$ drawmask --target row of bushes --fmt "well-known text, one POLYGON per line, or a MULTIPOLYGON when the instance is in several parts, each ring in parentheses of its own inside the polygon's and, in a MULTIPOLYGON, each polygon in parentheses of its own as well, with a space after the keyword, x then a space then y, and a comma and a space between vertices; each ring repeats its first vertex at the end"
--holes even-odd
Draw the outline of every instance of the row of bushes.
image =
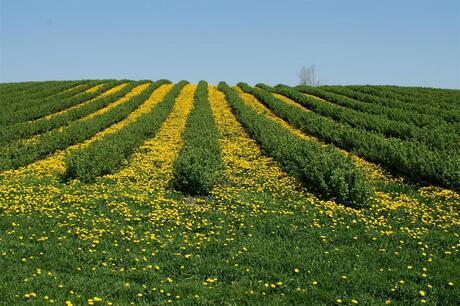
POLYGON ((285 171, 293 176, 320 195, 327 198, 333 198, 346 205, 353 207, 364 207, 368 205, 371 188, 364 173, 354 162, 351 157, 347 157, 340 153, 332 146, 324 147, 316 142, 303 140, 293 135, 290 131, 255 111, 240 98, 239 94, 222 81, 218 87, 225 95, 228 102, 237 118, 246 129, 251 136, 255 139, 268 155, 272 157, 282 166, 285 171))
MULTIPOLYGON (((157 86, 157 83, 152 83, 139 94, 131 97, 123 103, 112 108, 106 112, 93 117, 89 120, 82 119, 75 121, 61 129, 55 129, 43 134, 38 137, 37 141, 22 144, 22 143, 15 142, 3 148, 0 152, 0 169, 14 169, 28 164, 36 160, 43 158, 56 151, 64 149, 71 145, 79 143, 92 136, 103 129, 123 119, 146 100, 157 86)), ((145 81, 134 82, 137 86, 145 82, 145 81)))
MULTIPOLYGON (((151 111, 141 116, 134 122, 115 132, 108 135, 101 139, 95 141, 86 147, 70 152, 65 161, 66 165, 66 171, 65 178, 70 179, 77 178, 85 182, 92 182, 99 176, 110 173, 116 172, 127 158, 132 154, 134 150, 148 138, 154 136, 170 112, 174 104, 175 99, 187 82, 182 80, 174 86, 166 95, 163 100, 155 105, 151 111)), ((166 81, 161 81, 156 83, 137 98, 145 100, 151 94, 152 90, 166 83, 166 81)))
POLYGON ((97 97, 104 92, 124 82, 125 81, 114 81, 105 84, 95 92, 89 93, 84 93, 74 97, 72 103, 80 106, 58 115, 48 118, 42 118, 32 121, 25 121, 6 126, 0 129, 0 145, 7 144, 17 140, 46 132, 59 127, 70 124, 72 122, 104 107, 125 95, 135 87, 135 83, 130 83, 121 90, 108 96, 91 101, 91 103, 83 104, 86 102, 97 97))
MULTIPOLYGON (((13 111, 20 110, 23 108, 27 108, 39 104, 43 103, 47 101, 51 98, 64 95, 75 91, 80 92, 88 88, 91 82, 86 81, 63 82, 65 81, 54 84, 42 84, 41 86, 35 87, 33 91, 28 91, 21 93, 18 91, 2 98, 3 110, 13 111)), ((94 80, 93 84, 97 84, 94 80)))
POLYGON ((447 94, 447 97, 443 97, 439 91, 434 92, 425 92, 417 89, 413 90, 406 87, 399 89, 388 86, 362 86, 354 85, 348 87, 355 91, 395 100, 405 103, 408 107, 411 107, 420 111, 427 109, 436 113, 447 121, 452 122, 456 122, 455 118, 458 118, 458 109, 459 105, 455 99, 456 95, 447 94), (453 95, 454 100, 451 99, 453 95))
MULTIPOLYGON (((421 180, 456 189, 460 188, 460 153, 449 154, 431 150, 423 144, 409 141, 403 141, 393 138, 386 138, 380 135, 360 129, 354 128, 346 124, 336 122, 313 112, 302 112, 296 107, 283 102, 264 90, 241 85, 242 89, 254 95, 277 115, 285 119, 291 124, 306 133, 317 137, 326 142, 330 143, 354 153, 368 160, 382 165, 393 172, 403 174, 416 180, 421 180)), ((294 99, 300 100, 304 96, 290 87, 282 91, 294 99)))
MULTIPOLYGON (((450 134, 428 129, 422 129, 406 123, 398 121, 390 120, 384 116, 361 112, 334 104, 324 102, 305 95, 293 88, 283 85, 278 85, 270 90, 286 96, 292 99, 316 113, 329 117, 339 122, 348 124, 354 127, 360 128, 382 134, 386 137, 395 137, 404 140, 410 140, 416 142, 423 143, 435 149, 455 152, 460 150, 460 136, 457 134, 450 134)), ((307 91, 322 98, 335 103, 344 105, 347 104, 345 97, 341 97, 337 95, 321 92, 316 89, 307 91)))
POLYGON ((431 104, 440 105, 440 103, 443 105, 458 107, 460 106, 460 89, 442 89, 438 88, 416 87, 383 86, 384 88, 397 94, 411 98, 416 97, 416 101, 412 99, 412 102, 419 103, 431 104))
MULTIPOLYGON (((21 82, 5 83, 1 83, 0 86, 0 97, 5 98, 19 93, 24 94, 34 90, 34 88, 38 87, 44 84, 45 83, 47 83, 47 86, 51 86, 51 84, 58 82, 56 81, 52 81, 40 82, 35 81, 31 82, 21 82)), ((1 104, 3 100, 0 100, 1 104)), ((66 81, 69 82, 70 84, 70 81, 66 81)))
POLYGON ((2 97, 2 100, 0 100, 0 103, 4 103, 4 99, 13 98, 17 97, 18 94, 25 95, 23 96, 38 94, 45 90, 58 86, 67 86, 65 85, 71 86, 77 82, 89 82, 86 80, 82 80, 78 81, 57 81, 35 82, 30 82, 8 83, 4 83, 0 84, 0 97, 2 97))
POLYGON ((183 137, 184 144, 178 156, 173 163, 173 179, 172 184, 175 189, 191 195, 207 195, 211 192, 212 188, 219 180, 222 167, 222 162, 219 144, 219 134, 208 99, 208 84, 204 81, 200 81, 197 87, 194 97, 194 105, 187 122, 183 137))
MULTIPOLYGON (((381 113, 386 115, 389 119, 399 120, 422 127, 444 131, 450 133, 460 131, 460 123, 447 121, 441 116, 439 116, 439 110, 430 106, 414 105, 383 97, 377 96, 355 91, 345 86, 327 86, 321 88, 327 91, 342 95, 353 99, 368 103, 369 112, 377 114, 381 113), (419 111, 423 109, 423 113, 419 111)), ((364 107, 359 110, 367 111, 364 107)))
MULTIPOLYGON (((53 94, 49 93, 46 97, 34 100, 23 99, 19 104, 17 103, 8 108, 4 108, 3 112, 0 115, 0 125, 8 125, 29 120, 33 120, 65 109, 74 106, 77 100, 73 98, 77 94, 83 92, 86 88, 79 87, 72 90, 64 95, 56 95, 63 90, 59 90, 53 94)), ((87 84, 93 86, 97 85, 99 81, 94 81, 87 84)))

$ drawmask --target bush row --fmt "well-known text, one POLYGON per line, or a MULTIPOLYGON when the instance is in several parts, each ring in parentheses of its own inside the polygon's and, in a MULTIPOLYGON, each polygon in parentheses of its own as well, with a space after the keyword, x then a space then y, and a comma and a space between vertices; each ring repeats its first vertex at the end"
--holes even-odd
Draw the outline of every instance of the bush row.
MULTIPOLYGON (((0 115, 0 124, 5 125, 32 120, 34 120, 47 115, 64 110, 68 108, 76 105, 82 102, 78 97, 72 96, 67 96, 62 97, 58 95, 55 95, 47 99, 43 98, 38 103, 28 102, 29 107, 23 107, 18 110, 8 110, 1 114, 0 115)), ((96 85, 101 82, 95 81, 94 82, 90 82, 92 86, 96 85)), ((81 93, 84 89, 79 92, 81 93)))
MULTIPOLYGON (((0 86, 0 97, 5 98, 11 96, 19 94, 17 93, 24 94, 33 91, 41 86, 50 86, 54 83, 56 83, 56 81, 47 81, 45 82, 25 82, 5 83, 1 83, 0 86)), ((1 103, 3 102, 3 98, 0 102, 1 103)))
POLYGON ((440 116, 438 114, 439 110, 430 106, 414 105, 387 98, 354 91, 346 86, 326 86, 321 88, 327 91, 338 94, 364 102, 368 103, 369 112, 366 108, 354 108, 356 109, 376 114, 380 113, 385 114, 389 119, 400 120, 420 127, 424 127, 440 131, 444 131, 448 133, 456 133, 460 131, 460 123, 450 123, 440 116), (418 106, 418 108, 411 107, 413 106, 418 106), (420 108, 423 112, 419 112, 420 108))
MULTIPOLYGON (((132 97, 123 103, 99 115, 95 116, 89 120, 78 120, 73 122, 62 129, 55 129, 43 134, 38 137, 37 141, 22 144, 18 142, 13 143, 3 148, 0 152, 0 169, 14 169, 28 164, 36 160, 43 158, 56 151, 64 149, 71 145, 79 143, 92 136, 103 129, 123 119, 131 112, 145 101, 157 85, 153 83, 140 94, 132 97)), ((137 85, 146 82, 133 82, 137 85)))
POLYGON ((56 128, 66 125, 95 111, 104 107, 125 95, 135 87, 135 83, 130 83, 120 91, 113 94, 112 95, 97 99, 87 104, 82 104, 85 102, 95 98, 99 95, 123 82, 124 81, 114 81, 103 85, 100 89, 92 93, 86 93, 73 97, 71 103, 75 105, 83 105, 47 119, 41 118, 34 121, 25 121, 6 126, 0 129, 0 145, 4 145, 13 141, 28 137, 49 131, 56 128))
POLYGON ((456 107, 456 108, 460 107, 460 90, 456 89, 442 89, 436 88, 414 87, 385 86, 383 87, 387 90, 403 96, 408 97, 410 102, 448 106, 456 107))
POLYGON ((290 131, 271 120, 257 113, 240 98, 237 92, 232 89, 226 84, 221 82, 218 88, 223 92, 235 115, 251 136, 255 139, 268 155, 274 158, 286 172, 294 176, 309 188, 326 198, 333 198, 346 205, 353 207, 365 207, 369 202, 369 197, 371 193, 371 189, 362 170, 354 163, 351 157, 347 157, 340 153, 332 146, 323 147, 319 143, 300 139, 294 135, 290 131))
POLYGON ((102 81, 98 80, 93 80, 90 81, 77 82, 67 88, 63 89, 56 93, 51 94, 43 98, 30 100, 30 103, 25 103, 21 102, 19 103, 25 107, 32 107, 38 104, 44 104, 48 102, 53 99, 61 99, 61 100, 77 95, 81 94, 85 91, 95 86, 99 85, 103 85, 114 80, 106 80, 102 81))
POLYGON ((317 99, 304 95, 295 89, 284 85, 278 85, 271 90, 277 93, 282 94, 296 101, 314 112, 333 119, 339 122, 346 123, 354 127, 361 128, 381 134, 387 137, 395 137, 404 140, 410 140, 416 142, 423 143, 435 149, 455 152, 460 150, 460 136, 457 134, 440 132, 436 130, 426 129, 422 129, 417 127, 400 121, 390 120, 384 116, 366 113, 343 107, 350 102, 345 97, 322 91, 314 88, 306 90, 309 93, 320 97, 326 100, 340 105, 326 103, 317 99))
MULTIPOLYGON (((54 84, 46 84, 36 88, 33 92, 24 92, 26 93, 17 92, 10 95, 2 98, 2 102, 4 109, 10 111, 14 111, 29 107, 37 104, 44 103, 50 99, 59 95, 63 95, 76 90, 81 91, 85 89, 81 89, 87 86, 92 82, 89 81, 76 81, 72 82, 61 82, 54 84), (84 85, 77 88, 74 88, 79 85, 84 85)), ((93 81, 93 85, 100 82, 93 81)))
POLYGON ((186 124, 186 129, 183 135, 184 144, 178 156, 173 164, 173 177, 172 184, 175 189, 190 195, 207 195, 211 192, 212 188, 219 180, 222 167, 222 162, 219 143, 219 134, 208 99, 208 84, 204 81, 200 81, 197 87, 194 97, 194 105, 186 124))
MULTIPOLYGON (((154 136, 159 129, 162 123, 167 117, 173 107, 175 99, 187 82, 182 80, 172 88, 166 95, 163 100, 155 105, 151 111, 141 116, 134 122, 113 133, 93 142, 85 148, 78 149, 70 153, 66 158, 66 171, 65 178, 70 179, 77 178, 85 182, 92 182, 99 176, 117 171, 123 163, 134 151, 139 146, 148 138, 154 136)), ((151 93, 153 89, 165 84, 165 81, 157 82, 137 98, 145 100, 151 93)))
MULTIPOLYGON (((285 119, 291 124, 306 133, 317 137, 326 142, 330 143, 354 153, 371 162, 380 164, 394 173, 403 174, 416 180, 428 181, 435 184, 456 189, 460 188, 460 153, 449 154, 431 150, 423 144, 391 138, 386 138, 380 135, 360 129, 354 128, 346 124, 336 122, 313 112, 301 112, 297 107, 287 104, 276 98, 267 91, 242 85, 242 89, 254 95, 277 115, 285 119)), ((304 96, 293 89, 289 88, 283 91, 290 97, 298 101, 302 100, 304 96)))
POLYGON ((384 86, 362 86, 352 85, 354 86, 347 86, 354 91, 373 95, 399 101, 406 104, 407 106, 418 110, 419 111, 435 111, 439 116, 450 122, 456 122, 458 117, 458 104, 451 100, 450 96, 446 99, 447 97, 441 98, 437 95, 426 93, 416 90, 412 91, 407 88, 403 88, 399 90, 384 86))

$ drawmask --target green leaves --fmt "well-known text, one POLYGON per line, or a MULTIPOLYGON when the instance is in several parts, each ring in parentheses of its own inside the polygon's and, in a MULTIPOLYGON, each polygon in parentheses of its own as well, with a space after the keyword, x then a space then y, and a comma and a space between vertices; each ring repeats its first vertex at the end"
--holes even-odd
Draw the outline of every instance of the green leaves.
MULTIPOLYGON (((348 206, 359 208, 366 207, 369 203, 369 198, 372 193, 372 189, 366 181, 366 177, 360 168, 348 157, 344 156, 332 147, 323 147, 318 143, 301 139, 295 136, 288 130, 269 119, 257 113, 242 101, 238 94, 225 83, 221 82, 218 87, 226 96, 227 100, 236 116, 251 136, 255 139, 268 155, 274 158, 286 172, 292 175, 309 188, 315 191, 321 196, 328 199, 334 198, 339 202, 348 206)), ((267 97, 272 95, 259 90, 260 95, 267 97)), ((247 89, 248 85, 239 83, 243 89, 247 89)))
MULTIPOLYGON (((126 101, 102 114, 96 116, 88 120, 78 120, 73 122, 62 129, 55 129, 41 135, 34 142, 28 143, 13 142, 0 151, 0 169, 14 169, 28 164, 38 159, 43 158, 58 150, 67 148, 69 146, 81 142, 114 123, 118 122, 124 118, 144 101, 144 96, 137 95, 130 98, 126 101)), ((118 99, 117 94, 103 98, 109 103, 118 99)), ((143 82, 133 82, 133 86, 139 85, 143 82)))
POLYGON ((194 98, 194 106, 188 119, 185 132, 183 136, 184 144, 180 152, 173 165, 173 186, 178 190, 191 195, 205 195, 209 194, 213 186, 219 181, 222 164, 219 143, 219 133, 216 126, 208 99, 207 83, 204 81, 200 81, 197 87, 194 98))
POLYGON ((0 144, 6 144, 19 139, 43 133, 70 123, 75 120, 85 116, 101 108, 106 106, 118 98, 128 93, 133 88, 132 84, 127 86, 118 92, 113 94, 110 99, 102 98, 92 101, 88 104, 80 105, 87 101, 96 97, 109 89, 127 81, 113 81, 102 85, 100 89, 92 93, 82 93, 77 96, 69 98, 67 102, 69 106, 74 106, 78 105, 78 107, 52 117, 53 118, 42 118, 32 121, 28 121, 20 122, 7 126, 0 130, 0 144))
MULTIPOLYGON (((132 154, 134 150, 148 138, 153 137, 169 114, 174 104, 175 99, 179 94, 181 90, 187 83, 186 81, 181 81, 174 86, 166 95, 163 100, 154 106, 153 109, 139 117, 136 121, 126 126, 119 130, 91 143, 88 147, 77 150, 69 154, 66 158, 66 172, 65 177, 68 179, 77 178, 85 182, 93 182, 97 177, 102 175, 116 172, 127 158, 132 154)), ((152 85, 150 88, 137 97, 144 102, 155 89, 170 81, 162 80, 152 85)))
MULTIPOLYGON (((454 132, 447 133, 436 129, 431 129, 421 128, 413 124, 402 121, 402 118, 412 117, 409 115, 404 116, 402 112, 398 110, 394 111, 375 105, 359 101, 333 93, 325 91, 314 87, 302 86, 297 88, 301 92, 310 94, 321 98, 331 103, 324 102, 304 95, 296 95, 301 97, 298 101, 303 105, 315 112, 324 116, 329 117, 336 121, 345 123, 357 128, 362 128, 366 130, 384 135, 386 137, 393 137, 425 144, 435 150, 453 151, 454 152, 460 150, 460 137, 454 132)), ((283 85, 278 85, 273 90, 277 92, 288 96, 292 94, 292 89, 283 85)))
MULTIPOLYGON (((405 175, 417 181, 427 181, 439 185, 456 189, 460 188, 460 155, 456 152, 449 152, 435 151, 421 143, 413 141, 404 141, 394 138, 387 138, 382 135, 359 128, 355 128, 345 123, 336 122, 314 112, 301 112, 296 108, 286 104, 267 93, 255 91, 260 99, 278 115, 286 119, 293 125, 305 132, 313 135, 324 141, 353 152, 369 161, 380 164, 395 173, 405 175)), ((290 98, 299 103, 308 107, 311 100, 296 90, 285 86, 278 86, 273 90, 290 98)), ((269 90, 270 87, 263 87, 269 90)))

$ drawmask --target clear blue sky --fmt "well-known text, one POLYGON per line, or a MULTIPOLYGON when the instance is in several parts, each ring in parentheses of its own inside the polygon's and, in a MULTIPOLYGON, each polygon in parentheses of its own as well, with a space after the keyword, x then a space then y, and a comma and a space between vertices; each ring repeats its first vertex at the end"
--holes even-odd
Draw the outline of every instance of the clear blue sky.
POLYGON ((309 1, 281 0, 249 1, 198 0, 130 1, 0 0, 1 33, 0 46, 0 82, 35 80, 112 78, 147 79, 167 78, 175 82, 183 78, 195 83, 202 78, 212 83, 224 80, 230 83, 245 81, 252 84, 258 82, 296 84, 298 80, 297 74, 302 65, 315 64, 319 78, 330 84, 389 84, 460 88, 460 0, 409 1, 395 0, 375 1, 363 0, 309 1))

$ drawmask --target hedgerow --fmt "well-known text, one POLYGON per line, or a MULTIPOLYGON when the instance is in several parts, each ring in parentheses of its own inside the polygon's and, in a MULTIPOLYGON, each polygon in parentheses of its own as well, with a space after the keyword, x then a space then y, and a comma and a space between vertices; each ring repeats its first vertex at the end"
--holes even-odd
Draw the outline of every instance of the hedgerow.
POLYGON ((383 97, 401 103, 405 108, 417 110, 419 112, 430 114, 435 114, 447 121, 454 123, 460 121, 459 105, 456 101, 460 100, 457 95, 450 94, 446 96, 442 96, 440 92, 424 92, 420 90, 410 90, 410 87, 404 87, 404 91, 399 89, 387 86, 364 86, 354 85, 347 88, 356 92, 369 94, 378 97, 383 97))
POLYGON ((101 81, 74 81, 72 82, 65 81, 52 84, 42 85, 34 88, 33 91, 29 91, 22 94, 18 93, 4 97, 2 97, 3 111, 13 112, 32 107, 38 104, 43 104, 54 98, 64 98, 75 94, 84 90, 89 86, 101 83, 101 81))
MULTIPOLYGON (((22 108, 18 110, 9 110, 4 113, 0 114, 0 121, 2 125, 21 122, 29 120, 33 120, 53 113, 58 112, 83 102, 79 99, 75 99, 75 98, 71 96, 69 97, 56 95, 48 99, 42 98, 39 103, 35 103, 31 105, 31 102, 26 102, 32 106, 25 108, 22 108)), ((93 86, 99 83, 99 80, 91 83, 93 86)), ((78 89, 82 91, 84 89, 78 89)))
MULTIPOLYGON (((460 155, 456 153, 446 153, 435 151, 420 143, 409 141, 403 141, 393 138, 386 138, 381 135, 353 127, 343 123, 339 123, 315 113, 300 111, 297 107, 289 105, 277 99, 268 92, 261 89, 253 89, 243 86, 243 89, 252 93, 271 109, 277 115, 284 118, 290 123, 306 133, 317 137, 326 142, 348 150, 368 160, 382 165, 394 173, 403 174, 417 181, 426 181, 447 187, 460 188, 460 155)), ((306 97, 297 91, 291 88, 284 87, 282 93, 301 104, 306 97)))
MULTIPOLYGON (((153 90, 155 83, 153 83, 140 94, 131 97, 126 101, 102 114, 96 116, 88 120, 78 120, 68 125, 62 129, 56 129, 40 135, 36 141, 29 143, 23 143, 15 142, 3 148, 0 152, 0 169, 14 169, 28 164, 38 159, 43 158, 56 151, 66 148, 71 145, 81 142, 91 136, 103 129, 121 120, 141 104, 143 103, 153 90)), ((145 81, 133 82, 138 86, 145 81)), ((103 99, 111 100, 114 99, 110 96, 103 99)))
MULTIPOLYGON (((83 117, 97 110, 106 106, 126 94, 135 87, 135 83, 130 83, 120 91, 113 94, 109 97, 97 99, 89 103, 49 118, 42 118, 32 121, 21 122, 3 127, 0 131, 0 144, 6 144, 19 139, 46 132, 70 123, 75 120, 83 117)), ((126 81, 115 81, 105 84, 95 92, 81 94, 72 98, 73 100, 71 104, 78 105, 95 98, 104 92, 126 81)))
POLYGON ((376 107, 371 105, 342 96, 333 93, 329 93, 313 87, 301 87, 302 92, 312 94, 325 100, 334 103, 328 103, 305 95, 299 94, 297 90, 284 85, 278 85, 272 89, 274 92, 288 96, 290 98, 296 97, 295 100, 312 111, 324 116, 331 118, 339 122, 346 123, 352 126, 383 134, 387 137, 395 137, 404 140, 411 140, 425 144, 435 149, 450 151, 460 151, 460 136, 456 133, 447 133, 431 129, 423 129, 407 123, 386 118, 385 116, 367 113, 348 108, 346 107, 359 104, 363 108, 362 104, 364 104, 369 108, 376 107))
MULTIPOLYGON (((410 104, 386 98, 359 92, 344 86, 324 86, 320 88, 324 91, 330 92, 351 98, 357 101, 354 105, 349 106, 357 110, 377 114, 383 114, 389 118, 395 120, 399 120, 424 128, 435 129, 438 131, 450 133, 457 133, 460 129, 460 123, 450 123, 440 116, 438 114, 438 109, 427 106, 415 108, 410 104), (419 108, 423 110, 423 113, 419 112, 419 108)), ((302 92, 302 87, 298 87, 302 92)))
MULTIPOLYGON (((113 133, 93 142, 85 148, 78 149, 70 153, 65 157, 66 171, 65 175, 66 179, 72 179, 77 178, 85 182, 92 182, 99 176, 117 171, 126 159, 132 154, 134 150, 148 138, 154 136, 170 112, 174 104, 175 99, 187 82, 182 80, 174 86, 166 95, 163 100, 154 106, 152 110, 140 117, 134 122, 113 133)), ((162 81, 156 83, 138 97, 144 100, 148 98, 153 90, 166 83, 166 81, 162 81)))
MULTIPOLYGON (((48 84, 48 86, 54 82, 52 81, 48 81, 44 82, 21 82, 5 83, 1 83, 0 86, 0 97, 4 98, 9 96, 21 94, 24 94, 33 90, 37 87, 42 86, 45 84, 48 84)), ((3 100, 0 100, 0 104, 3 103, 3 100)))
POLYGON ((184 144, 178 156, 173 164, 173 179, 172 183, 175 189, 191 195, 207 195, 211 192, 212 188, 220 179, 220 171, 222 168, 222 162, 219 144, 219 134, 208 99, 208 84, 204 81, 200 81, 197 87, 194 98, 194 106, 188 119, 183 137, 184 144))
POLYGON ((300 139, 281 126, 269 119, 257 113, 242 101, 238 94, 225 83, 221 82, 218 87, 225 95, 235 115, 248 132, 270 156, 274 158, 284 169, 288 173, 325 198, 334 198, 338 201, 351 207, 366 207, 369 203, 369 198, 372 189, 363 172, 353 161, 350 157, 346 157, 331 146, 323 147, 319 143, 300 139))

